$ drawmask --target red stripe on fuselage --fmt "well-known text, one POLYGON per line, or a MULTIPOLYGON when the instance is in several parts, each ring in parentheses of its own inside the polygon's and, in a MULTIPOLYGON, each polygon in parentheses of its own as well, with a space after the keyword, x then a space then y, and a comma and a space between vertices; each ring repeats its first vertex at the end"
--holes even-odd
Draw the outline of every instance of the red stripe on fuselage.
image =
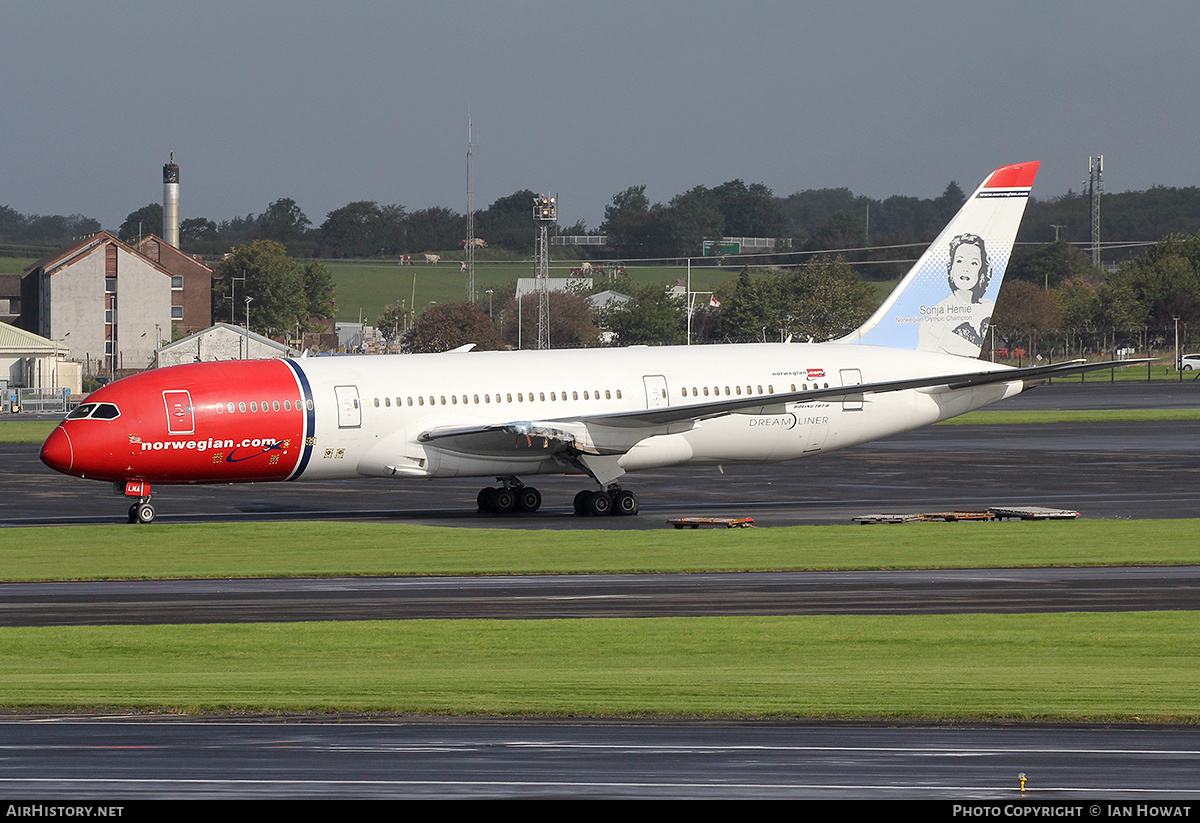
POLYGON ((115 382, 91 394, 84 403, 114 403, 121 413, 114 419, 70 419, 59 425, 70 438, 72 460, 68 474, 109 481, 142 480, 162 484, 236 482, 284 480, 293 472, 303 451, 305 401, 294 373, 285 363, 273 359, 189 364, 146 372, 115 382))

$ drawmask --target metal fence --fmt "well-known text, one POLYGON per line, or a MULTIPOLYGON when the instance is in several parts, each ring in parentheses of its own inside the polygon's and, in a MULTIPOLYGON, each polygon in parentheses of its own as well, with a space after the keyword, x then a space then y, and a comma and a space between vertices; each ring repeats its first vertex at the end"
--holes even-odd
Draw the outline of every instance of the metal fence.
POLYGON ((50 389, 8 388, 4 390, 2 412, 7 413, 60 413, 64 414, 68 411, 72 396, 68 388, 50 389))
POLYGON ((566 246, 570 245, 575 246, 603 246, 607 244, 607 236, 603 235, 563 235, 551 237, 550 242, 551 246, 566 246))

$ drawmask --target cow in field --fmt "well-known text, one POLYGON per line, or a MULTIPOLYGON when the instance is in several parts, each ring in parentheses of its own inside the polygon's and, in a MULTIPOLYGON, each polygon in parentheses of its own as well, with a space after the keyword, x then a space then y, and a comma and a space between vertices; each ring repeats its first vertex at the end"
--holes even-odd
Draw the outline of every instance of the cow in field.
POLYGON ((441 258, 438 254, 425 253, 424 256, 425 262, 428 264, 436 264, 440 262, 441 258))
POLYGON ((488 244, 483 238, 474 238, 469 241, 465 240, 459 241, 459 246, 465 248, 469 245, 474 248, 486 248, 488 244))
POLYGON ((400 256, 400 266, 408 265, 412 265, 412 257, 408 254, 400 256))
POLYGON ((468 266, 465 260, 460 263, 460 273, 466 273, 468 270, 468 266))

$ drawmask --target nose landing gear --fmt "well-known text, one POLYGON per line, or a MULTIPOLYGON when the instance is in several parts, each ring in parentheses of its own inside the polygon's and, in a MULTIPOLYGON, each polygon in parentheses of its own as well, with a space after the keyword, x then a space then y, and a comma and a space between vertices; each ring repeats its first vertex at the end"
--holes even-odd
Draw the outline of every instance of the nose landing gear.
POLYGON ((154 522, 156 515, 156 511, 153 505, 149 502, 149 498, 145 497, 130 506, 128 513, 128 522, 132 523, 147 524, 154 522))

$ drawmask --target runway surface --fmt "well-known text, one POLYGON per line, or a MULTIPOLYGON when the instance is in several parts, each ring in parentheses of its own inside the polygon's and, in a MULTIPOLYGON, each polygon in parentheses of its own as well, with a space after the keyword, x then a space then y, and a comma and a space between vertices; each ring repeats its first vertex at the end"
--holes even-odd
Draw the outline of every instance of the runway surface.
MULTIPOLYGON (((924 810, 951 815, 950 803, 995 802, 997 818, 1006 804, 1083 804, 1103 797, 1108 803, 1189 805, 1200 793, 1200 730, 1140 728, 989 728, 890 727, 883 724, 615 722, 582 724, 475 721, 436 723, 417 721, 217 721, 110 719, 83 722, 67 717, 44 717, 35 722, 0 722, 5 764, 0 770, 0 791, 17 798, 81 798, 112 803, 131 798, 247 799, 377 798, 456 799, 508 798, 713 799, 921 799, 947 802, 924 810), (1018 775, 1026 775, 1026 793, 1020 793, 1018 775)), ((1107 819, 1112 813, 1103 805, 1086 817, 1107 819)))
POLYGON ((0 626, 278 622, 343 620, 628 618, 739 615, 1020 613, 1185 610, 1200 609, 1200 566, 986 569, 664 574, 210 580, 151 580, 0 584, 0 626))
MULTIPOLYGON (((1200 769, 1200 730, 1189 728, 1012 727, 770 722, 458 722, 293 718, 287 722, 40 716, 1 721, 0 785, 12 796, 46 799, 197 798, 535 797, 682 798, 874 798, 1057 802, 1079 797, 1125 803, 1195 800, 1200 769), (1029 777, 1025 796, 1016 787, 1021 773, 1029 777)), ((512 528, 664 529, 666 517, 681 515, 750 515, 762 526, 844 523, 859 514, 975 508, 1003 504, 1065 507, 1097 519, 1194 517, 1200 469, 1200 422, 933 427, 842 452, 786 464, 640 473, 630 478, 644 504, 639 518, 578 518, 568 508, 580 479, 538 480, 548 506, 532 518, 486 516, 473 512, 478 481, 394 484, 378 481, 166 489, 158 498, 161 522, 330 518, 512 528)), ((908 572, 244 581, 158 581, 0 585, 0 625, 445 617, 535 617, 1016 611, 1195 609, 1200 602, 1200 568, 1166 568, 916 571, 908 572)), ((62 477, 40 466, 36 446, 0 447, 0 525, 122 522, 126 505, 101 485, 62 477)), ((1047 385, 1005 404, 1009 408, 1200 408, 1200 383, 1047 385)))

